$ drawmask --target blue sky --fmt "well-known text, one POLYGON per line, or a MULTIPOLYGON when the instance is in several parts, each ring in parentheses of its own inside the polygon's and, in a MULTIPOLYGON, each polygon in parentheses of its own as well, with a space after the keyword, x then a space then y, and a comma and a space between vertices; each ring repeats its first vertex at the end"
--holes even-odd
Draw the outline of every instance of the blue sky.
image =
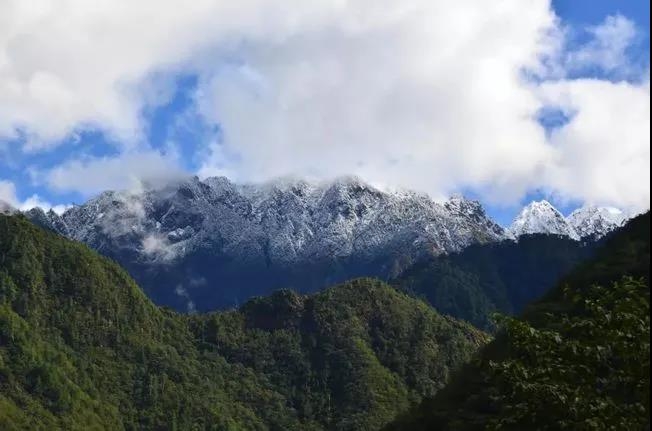
MULTIPOLYGON (((168 174, 227 175, 237 181, 257 181, 283 174, 312 175, 322 177, 356 173, 376 184, 410 186, 438 196, 460 192, 483 202, 491 216, 506 225, 526 201, 548 198, 565 214, 585 202, 619 206, 649 207, 649 187, 625 191, 633 173, 649 179, 649 123, 634 136, 616 131, 601 143, 607 150, 626 138, 636 163, 609 165, 609 160, 583 161, 587 138, 606 134, 591 127, 611 115, 591 112, 589 97, 594 91, 579 82, 593 77, 605 95, 600 101, 633 99, 632 105, 649 114, 649 1, 552 1, 552 8, 560 20, 555 37, 564 42, 544 72, 529 63, 535 46, 518 40, 535 37, 529 27, 551 28, 545 1, 539 11, 530 11, 515 2, 509 14, 524 21, 502 34, 501 13, 496 12, 495 20, 467 16, 449 30, 461 40, 477 40, 479 55, 461 41, 458 50, 478 59, 480 73, 461 61, 442 70, 414 47, 424 40, 435 46, 441 37, 430 32, 410 33, 420 17, 405 16, 416 21, 386 29, 382 16, 372 23, 377 11, 366 11, 372 24, 355 21, 356 29, 329 30, 357 17, 356 10, 342 12, 335 26, 312 20, 321 10, 308 10, 291 25, 283 19, 293 6, 264 22, 256 10, 241 10, 228 34, 211 29, 232 23, 211 23, 207 11, 176 15, 174 2, 161 8, 160 30, 154 22, 150 40, 121 43, 117 34, 130 34, 129 18, 107 10, 107 33, 115 20, 115 46, 105 47, 105 39, 93 40, 87 30, 61 29, 56 12, 13 9, 8 12, 45 17, 41 26, 52 32, 62 31, 61 38, 41 36, 36 28, 9 29, 7 36, 0 31, 0 49, 11 61, 4 65, 0 54, 0 73, 16 86, 0 86, 0 134, 0 197, 22 207, 36 202, 52 206, 79 203, 106 187, 130 187, 141 175, 162 179, 168 174), (521 63, 542 87, 532 91, 533 84, 500 73, 521 63), (541 133, 521 119, 536 102, 551 106, 534 110, 545 130, 541 133), (573 176, 577 171, 600 182, 600 169, 619 185, 584 183, 573 176), (492 36, 464 33, 465 24, 473 21, 492 36), (171 25, 184 30, 178 41, 169 37, 171 25), (18 98, 12 91, 24 84, 30 96, 18 98), (485 86, 473 94, 448 88, 472 88, 485 86), (492 76, 503 90, 492 92, 492 76), (93 61, 106 61, 106 67, 90 66, 93 61), (618 82, 631 83, 632 89, 622 89, 618 82), (622 41, 622 49, 608 50, 622 41), (407 57, 392 59, 400 51, 407 57), (594 121, 579 114, 595 115, 594 121), (25 44, 18 52, 17 40, 25 44)), ((425 1, 413 0, 414 5, 439 16, 425 1)), ((635 125, 639 116, 620 112, 635 125)), ((445 51, 445 39, 435 54, 445 51)), ((448 9, 459 17, 453 2, 448 9)))

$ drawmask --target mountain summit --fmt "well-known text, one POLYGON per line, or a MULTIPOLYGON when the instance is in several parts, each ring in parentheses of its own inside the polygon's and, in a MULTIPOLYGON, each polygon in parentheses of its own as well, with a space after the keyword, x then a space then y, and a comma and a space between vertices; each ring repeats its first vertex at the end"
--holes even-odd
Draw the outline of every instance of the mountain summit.
POLYGON ((526 234, 542 233, 566 236, 576 240, 585 239, 597 240, 624 224, 630 217, 624 212, 618 209, 610 207, 587 206, 575 210, 568 217, 564 217, 552 204, 545 200, 532 202, 524 208, 514 220, 508 231, 516 237, 526 234))
POLYGON ((567 236, 573 239, 579 239, 579 236, 575 230, 560 212, 546 200, 532 202, 523 209, 514 220, 509 230, 515 237, 525 234, 541 233, 567 236))

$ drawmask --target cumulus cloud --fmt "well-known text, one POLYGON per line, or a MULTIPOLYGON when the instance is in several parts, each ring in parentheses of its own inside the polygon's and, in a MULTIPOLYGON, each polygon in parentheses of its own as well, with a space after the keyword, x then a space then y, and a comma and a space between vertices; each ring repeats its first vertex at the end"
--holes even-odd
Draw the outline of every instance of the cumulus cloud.
POLYGON ((86 195, 91 195, 106 190, 126 190, 137 192, 148 186, 156 186, 186 175, 178 167, 175 159, 161 154, 155 151, 148 151, 144 152, 126 153, 112 157, 90 158, 78 160, 72 160, 45 172, 41 172, 36 176, 52 189, 58 191, 76 191, 86 195))
POLYGON ((48 171, 45 182, 56 190, 80 190, 87 195, 108 188, 132 188, 142 176, 155 178, 172 169, 168 158, 135 151, 144 129, 143 108, 164 103, 170 98, 176 73, 196 75, 195 109, 208 124, 219 126, 219 135, 210 143, 199 171, 202 175, 225 173, 239 180, 254 181, 292 174, 322 178, 354 173, 373 183, 417 188, 437 196, 471 188, 493 200, 516 201, 528 190, 543 187, 568 198, 617 204, 644 205, 650 187, 626 185, 629 177, 649 178, 649 161, 614 162, 591 155, 577 156, 591 144, 591 151, 609 154, 625 139, 630 156, 649 155, 649 120, 639 124, 639 116, 650 109, 641 95, 649 86, 603 81, 592 83, 604 98, 591 100, 588 82, 564 78, 566 70, 579 70, 591 64, 615 75, 627 60, 626 52, 637 31, 625 17, 616 16, 589 30, 589 41, 570 52, 560 36, 564 34, 548 0, 456 1, 409 0, 285 1, 282 5, 264 0, 179 2, 175 1, 99 1, 27 2, 17 0, 0 3, 0 137, 25 136, 30 150, 55 145, 58 139, 84 128, 100 128, 123 143, 126 153, 114 158, 74 160, 48 171), (574 112, 570 123, 548 135, 536 117, 547 104, 574 112), (608 104, 631 96, 637 111, 622 110, 611 117, 608 104), (555 80, 551 82, 550 58, 559 59, 555 80), (610 176, 596 175, 609 167, 610 176))
POLYGON ((650 101, 649 80, 641 84, 622 82, 615 83, 592 79, 576 80, 565 80, 543 84, 539 91, 544 103, 562 110, 570 117, 570 121, 553 131, 550 139, 555 151, 554 160, 547 168, 545 181, 554 190, 562 190, 565 197, 584 201, 591 204, 608 204, 640 210, 650 208, 650 101))
POLYGON ((350 6, 322 24, 307 28, 283 41, 262 39, 238 48, 237 56, 243 59, 207 75, 197 97, 200 109, 206 117, 220 124, 223 131, 223 141, 212 145, 217 154, 207 160, 204 170, 209 172, 217 163, 234 160, 219 169, 251 181, 292 174, 323 177, 353 173, 373 182, 413 187, 436 194, 466 187, 485 187, 490 183, 495 196, 520 194, 528 187, 532 176, 550 157, 543 130, 533 118, 538 101, 520 73, 524 67, 538 68, 539 57, 552 48, 543 42, 556 21, 546 2, 529 3, 505 1, 499 8, 490 2, 446 2, 414 1, 406 3, 386 2, 350 2, 350 6))

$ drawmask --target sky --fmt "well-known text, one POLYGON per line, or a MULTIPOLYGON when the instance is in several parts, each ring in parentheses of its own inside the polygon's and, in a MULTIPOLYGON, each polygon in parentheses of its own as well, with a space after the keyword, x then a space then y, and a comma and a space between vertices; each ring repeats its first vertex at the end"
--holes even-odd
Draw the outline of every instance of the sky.
POLYGON ((138 190, 188 175, 224 175, 237 182, 259 182, 285 176, 325 179, 354 174, 381 188, 405 187, 426 192, 437 200, 459 193, 481 201, 491 216, 504 225, 531 199, 548 199, 566 214, 581 205, 608 205, 636 212, 650 208, 649 2, 628 0, 499 0, 403 0, 285 0, 199 1, 54 0, 0 0, 0 199, 22 209, 39 206, 60 211, 108 189, 138 190))

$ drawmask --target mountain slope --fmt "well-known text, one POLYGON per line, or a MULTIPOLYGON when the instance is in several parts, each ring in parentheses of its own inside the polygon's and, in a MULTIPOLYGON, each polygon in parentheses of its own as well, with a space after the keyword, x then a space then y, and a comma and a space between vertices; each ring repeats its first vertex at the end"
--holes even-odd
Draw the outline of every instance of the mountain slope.
POLYGON ((84 246, 39 229, 21 217, 0 215, 0 428, 9 430, 94 429, 344 430, 376 430, 409 404, 438 391, 452 370, 467 359, 487 337, 466 324, 439 315, 427 306, 377 281, 361 279, 306 297, 287 291, 248 302, 238 310, 204 315, 182 315, 154 306, 120 267, 84 246))
POLYGON ((390 282, 398 288, 427 301, 439 311, 468 321, 478 327, 487 329, 492 327, 491 318, 493 313, 519 314, 528 303, 540 297, 557 283, 569 271, 592 255, 599 242, 579 242, 563 236, 537 234, 520 236, 518 240, 470 246, 460 252, 434 257, 415 264, 390 282))
POLYGON ((304 181, 285 180, 259 185, 236 185, 222 177, 201 181, 195 177, 177 184, 136 194, 107 192, 82 205, 71 208, 61 216, 36 209, 27 214, 34 222, 81 242, 117 261, 129 271, 154 301, 180 310, 197 309, 205 311, 237 305, 254 295, 266 294, 282 286, 310 292, 356 276, 374 276, 386 279, 424 256, 460 250, 471 244, 499 241, 507 237, 503 229, 488 218, 479 203, 459 198, 438 204, 425 195, 406 191, 390 193, 381 191, 355 178, 341 178, 333 182, 312 184, 304 181))
POLYGON ((503 319, 503 328, 494 341, 481 350, 478 356, 455 375, 447 386, 435 396, 405 414, 386 430, 420 430, 545 429, 628 430, 649 428, 650 351, 649 290, 650 260, 650 217, 648 213, 634 219, 610 237, 594 259, 581 265, 554 289, 526 310, 523 319, 503 319))

